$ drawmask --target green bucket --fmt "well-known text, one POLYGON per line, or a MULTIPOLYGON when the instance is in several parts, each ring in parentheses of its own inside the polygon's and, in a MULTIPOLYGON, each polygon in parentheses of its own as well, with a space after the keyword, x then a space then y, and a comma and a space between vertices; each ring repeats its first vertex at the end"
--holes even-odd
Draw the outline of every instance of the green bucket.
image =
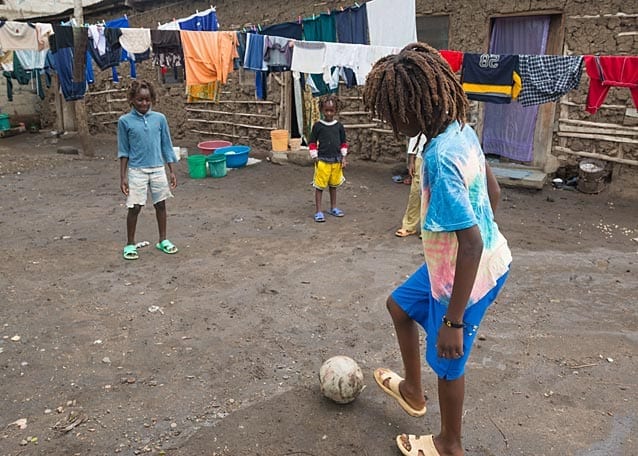
POLYGON ((188 155, 188 160, 189 174, 191 178, 196 179, 201 179, 206 177, 206 157, 203 155, 188 155))
POLYGON ((226 154, 211 154, 206 157, 206 161, 211 177, 216 178, 220 178, 226 176, 227 172, 226 161, 226 154))
POLYGON ((0 131, 5 131, 10 129, 10 122, 9 115, 5 113, 0 113, 0 131))

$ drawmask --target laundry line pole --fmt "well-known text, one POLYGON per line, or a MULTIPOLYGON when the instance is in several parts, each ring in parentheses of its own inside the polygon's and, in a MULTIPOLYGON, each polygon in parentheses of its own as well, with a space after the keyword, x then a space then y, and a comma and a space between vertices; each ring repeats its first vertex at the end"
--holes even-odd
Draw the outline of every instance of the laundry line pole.
MULTIPOLYGON (((81 144, 83 155, 91 157, 94 157, 94 152, 89 143, 88 118, 86 108, 86 102, 84 96, 83 98, 74 102, 76 118, 76 126, 81 144)), ((83 26, 84 22, 82 0, 74 0, 74 17, 78 26, 83 26)))

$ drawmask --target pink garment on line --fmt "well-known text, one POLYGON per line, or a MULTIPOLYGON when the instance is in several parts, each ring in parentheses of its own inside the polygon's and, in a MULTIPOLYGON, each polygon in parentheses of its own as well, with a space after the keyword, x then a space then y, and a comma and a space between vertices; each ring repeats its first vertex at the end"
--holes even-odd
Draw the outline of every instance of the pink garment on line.
POLYGON ((590 83, 586 106, 586 111, 594 115, 603 103, 608 93, 610 87, 626 87, 630 89, 631 95, 635 106, 638 107, 638 56, 597 56, 589 55, 584 57, 586 71, 590 79, 590 83))

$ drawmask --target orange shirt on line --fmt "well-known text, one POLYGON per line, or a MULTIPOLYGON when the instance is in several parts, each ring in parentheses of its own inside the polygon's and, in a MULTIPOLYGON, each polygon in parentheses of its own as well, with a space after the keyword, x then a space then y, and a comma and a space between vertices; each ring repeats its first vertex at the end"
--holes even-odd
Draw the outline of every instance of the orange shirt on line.
POLYGON ((184 54, 186 77, 186 85, 207 84, 213 81, 219 81, 225 84, 229 74, 233 69, 233 59, 238 57, 237 48, 237 36, 235 32, 218 31, 214 32, 200 31, 182 31, 180 33, 184 54))

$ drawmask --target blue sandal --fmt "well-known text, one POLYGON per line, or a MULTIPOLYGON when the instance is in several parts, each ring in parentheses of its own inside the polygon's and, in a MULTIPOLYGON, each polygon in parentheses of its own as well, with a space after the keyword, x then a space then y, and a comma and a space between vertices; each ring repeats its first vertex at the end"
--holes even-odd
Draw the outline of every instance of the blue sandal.
POLYGON ((345 215, 343 211, 338 208, 335 207, 329 211, 330 215, 337 217, 342 217, 345 215))
POLYGON ((325 222, 325 218, 323 212, 319 211, 314 216, 315 223, 316 222, 325 222))

